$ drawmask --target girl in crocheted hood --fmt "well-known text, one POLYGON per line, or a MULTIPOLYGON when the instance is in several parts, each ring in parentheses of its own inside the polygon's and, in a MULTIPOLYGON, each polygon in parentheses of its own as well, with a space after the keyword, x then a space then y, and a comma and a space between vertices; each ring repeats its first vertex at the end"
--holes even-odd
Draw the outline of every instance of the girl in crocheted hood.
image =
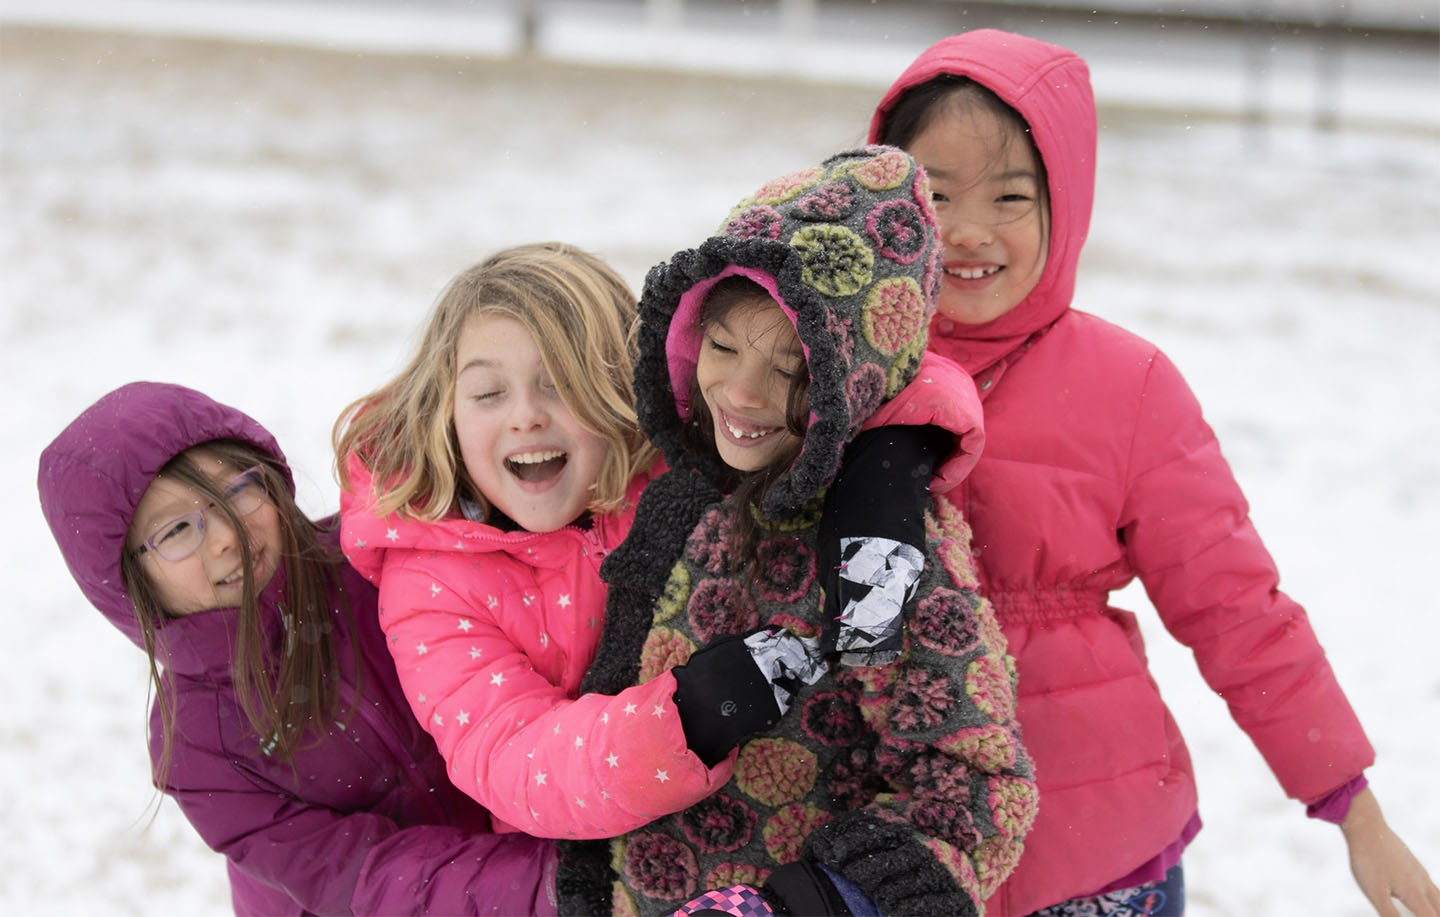
POLYGON ((1309 805, 1310 815, 1341 823, 1358 882, 1380 915, 1394 914, 1392 894, 1426 917, 1440 916, 1440 893, 1405 845, 1389 830, 1363 775, 1374 754, 1301 608, 1278 588, 1278 572, 1249 519, 1247 504, 1188 385, 1156 346, 1070 304, 1094 193, 1097 118, 1086 64, 1073 51, 1021 35, 978 29, 945 38, 921 54, 885 94, 874 114, 869 138, 911 151, 930 176, 943 248, 943 278, 929 348, 958 360, 979 381, 989 446, 958 496, 975 533, 981 583, 1015 652, 1021 690, 1018 715, 1034 759, 1043 803, 1020 865, 991 902, 1001 914, 1179 914, 1183 908, 1180 854, 1200 828, 1193 768, 1183 740, 1151 677, 1135 615, 1109 605, 1110 595, 1138 577, 1169 632, 1193 649, 1206 681, 1226 702, 1290 796, 1309 805))
POLYGON ((409 713, 375 619, 375 590, 343 561, 333 519, 312 521, 296 506, 290 469, 272 435, 244 413, 182 386, 137 381, 111 392, 80 414, 41 454, 38 482, 42 509, 75 581, 98 610, 147 655, 153 684, 150 747, 156 787, 173 798, 204 841, 226 857, 236 914, 472 912, 477 901, 507 913, 554 913, 549 888, 555 855, 553 842, 490 833, 488 813, 449 785, 439 754, 409 713))
POLYGON ((582 913, 756 912, 975 914, 1018 859, 1036 802, 1030 766, 1014 723, 1012 671, 992 613, 976 590, 966 524, 947 496, 973 465, 982 440, 973 385, 953 363, 924 353, 939 263, 929 185, 910 157, 895 148, 848 151, 767 184, 731 212, 718 234, 651 270, 642 295, 636 392, 640 422, 672 467, 645 490, 630 537, 601 566, 610 591, 602 642, 585 686, 608 692, 673 671, 676 705, 692 748, 704 761, 735 760, 734 776, 714 796, 612 842, 611 850, 562 844, 561 909, 582 913), (719 670, 726 679, 691 678, 719 670))

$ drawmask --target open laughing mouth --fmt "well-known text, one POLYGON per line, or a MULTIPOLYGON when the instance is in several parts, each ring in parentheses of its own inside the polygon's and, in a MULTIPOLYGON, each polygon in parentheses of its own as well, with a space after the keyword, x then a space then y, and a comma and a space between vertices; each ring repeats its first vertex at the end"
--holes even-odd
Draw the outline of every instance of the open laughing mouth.
POLYGON ((783 429, 777 426, 759 426, 748 424, 739 424, 728 415, 721 412, 721 424, 732 440, 746 445, 755 443, 783 429))
POLYGON ((991 265, 986 267, 966 268, 947 268, 945 272, 950 276, 965 280, 978 280, 992 275, 1002 270, 1002 265, 991 265))
POLYGON ((547 481, 559 475, 568 461, 567 453, 563 450, 551 449, 516 454, 505 459, 504 464, 507 470, 521 480, 530 483, 537 483, 547 481))

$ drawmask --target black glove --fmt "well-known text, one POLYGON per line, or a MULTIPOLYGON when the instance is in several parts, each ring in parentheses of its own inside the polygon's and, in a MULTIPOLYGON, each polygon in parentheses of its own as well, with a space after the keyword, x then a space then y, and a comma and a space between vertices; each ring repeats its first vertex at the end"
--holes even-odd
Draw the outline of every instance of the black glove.
POLYGON ((673 696, 689 748, 709 767, 715 767, 740 741, 774 726, 788 709, 790 699, 799 691, 801 684, 814 684, 829 668, 819 656, 817 640, 800 638, 780 628, 762 628, 747 635, 721 637, 695 652, 686 663, 672 669, 677 686, 673 696))
POLYGON ((827 492, 818 534, 817 561, 825 592, 824 627, 820 644, 827 655, 837 653, 843 665, 874 665, 892 662, 901 655, 904 603, 913 595, 924 566, 925 531, 924 514, 929 504, 929 487, 935 465, 955 447, 955 435, 939 427, 898 425, 875 428, 861 433, 847 448, 839 473, 827 492))

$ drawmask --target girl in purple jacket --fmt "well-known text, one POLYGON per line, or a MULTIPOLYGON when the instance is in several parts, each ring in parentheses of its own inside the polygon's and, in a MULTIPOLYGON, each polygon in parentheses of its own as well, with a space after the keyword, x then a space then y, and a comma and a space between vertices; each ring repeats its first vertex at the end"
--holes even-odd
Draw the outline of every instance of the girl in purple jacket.
POLYGON ((270 433, 246 415, 181 386, 138 382, 107 394, 73 421, 41 455, 38 484, 44 513, 76 582, 100 612, 148 654, 153 685, 150 746, 156 786, 174 798, 206 843, 226 856, 236 914, 368 913, 553 914, 553 843, 521 835, 495 836, 485 810, 451 787, 433 743, 409 714, 376 621, 376 591, 347 565, 337 547, 334 520, 310 521, 297 506, 286 460, 270 433))

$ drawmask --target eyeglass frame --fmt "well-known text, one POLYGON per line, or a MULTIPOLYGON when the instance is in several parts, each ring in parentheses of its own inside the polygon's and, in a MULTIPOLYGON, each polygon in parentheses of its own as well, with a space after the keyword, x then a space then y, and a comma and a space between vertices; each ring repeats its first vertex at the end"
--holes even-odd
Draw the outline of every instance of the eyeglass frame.
MULTIPOLYGON (((206 515, 210 510, 217 508, 217 502, 212 502, 204 508, 185 513, 167 520, 137 548, 131 551, 131 556, 137 559, 150 552, 168 562, 175 563, 187 559, 202 547, 207 536, 206 515), (181 522, 190 522, 201 534, 195 546, 185 553, 177 557, 168 557, 157 545, 155 541, 181 522)), ((269 489, 266 482, 267 475, 264 466, 257 464, 241 472, 225 483, 225 500, 238 517, 245 518, 257 511, 269 496, 269 489), (243 511, 230 500, 231 496, 248 486, 251 480, 258 485, 262 494, 252 507, 243 511)))

